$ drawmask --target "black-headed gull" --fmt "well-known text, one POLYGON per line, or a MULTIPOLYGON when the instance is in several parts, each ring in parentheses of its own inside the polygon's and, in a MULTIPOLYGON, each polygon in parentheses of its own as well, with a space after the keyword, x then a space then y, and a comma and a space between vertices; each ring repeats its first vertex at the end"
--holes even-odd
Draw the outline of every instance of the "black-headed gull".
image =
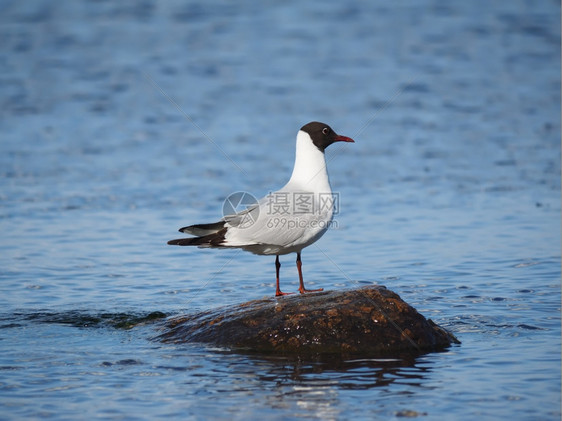
POLYGON ((178 231, 196 236, 195 237, 172 240, 167 243, 172 245, 220 248, 239 248, 260 255, 276 255, 276 296, 288 295, 280 291, 279 282, 280 265, 279 256, 295 252, 300 284, 299 293, 322 291, 322 289, 306 290, 303 281, 301 257, 301 251, 319 239, 328 229, 334 213, 334 199, 329 181, 324 152, 329 145, 337 141, 354 142, 351 138, 339 135, 326 124, 318 122, 310 122, 302 127, 297 134, 295 164, 290 180, 283 188, 264 197, 255 204, 236 214, 224 216, 220 221, 208 224, 198 224, 182 228, 178 231))

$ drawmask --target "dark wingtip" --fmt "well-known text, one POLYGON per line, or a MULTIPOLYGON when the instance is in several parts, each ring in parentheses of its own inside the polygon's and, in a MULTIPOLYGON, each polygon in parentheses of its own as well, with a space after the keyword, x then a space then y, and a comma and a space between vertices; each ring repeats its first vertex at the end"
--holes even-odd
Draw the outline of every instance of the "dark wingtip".
POLYGON ((169 245, 189 246, 212 247, 221 247, 225 239, 227 228, 223 228, 223 229, 215 233, 204 236, 198 237, 194 237, 177 239, 171 240, 166 243, 169 245))
POLYGON ((169 245, 176 245, 180 246, 193 245, 199 245, 198 241, 200 238, 198 237, 196 238, 187 238, 177 239, 171 240, 166 243, 169 245))

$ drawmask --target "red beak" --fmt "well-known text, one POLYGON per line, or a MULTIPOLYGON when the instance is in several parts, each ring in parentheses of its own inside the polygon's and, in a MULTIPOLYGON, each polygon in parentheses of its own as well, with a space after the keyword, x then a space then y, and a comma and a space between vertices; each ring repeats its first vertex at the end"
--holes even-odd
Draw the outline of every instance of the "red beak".
POLYGON ((354 143, 354 140, 350 138, 345 136, 337 135, 335 139, 335 141, 339 141, 348 142, 354 143))

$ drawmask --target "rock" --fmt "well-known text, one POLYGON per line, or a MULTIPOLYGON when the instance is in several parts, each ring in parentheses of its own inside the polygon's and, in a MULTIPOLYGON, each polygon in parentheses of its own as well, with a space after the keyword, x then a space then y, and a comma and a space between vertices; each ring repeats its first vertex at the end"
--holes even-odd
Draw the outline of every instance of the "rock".
POLYGON ((242 350, 272 353, 295 354, 347 354, 384 355, 407 352, 419 353, 443 349, 458 341, 453 335, 424 317, 393 292, 381 286, 370 286, 354 290, 334 291, 259 300, 192 315, 176 317, 166 321, 159 339, 165 342, 181 343, 200 342, 242 350))

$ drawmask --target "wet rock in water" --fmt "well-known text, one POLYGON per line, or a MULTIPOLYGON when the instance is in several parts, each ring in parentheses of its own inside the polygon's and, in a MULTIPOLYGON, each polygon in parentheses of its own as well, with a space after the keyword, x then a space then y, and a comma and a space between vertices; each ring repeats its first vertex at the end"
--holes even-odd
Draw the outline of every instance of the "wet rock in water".
POLYGON ((259 300, 192 315, 176 317, 167 321, 164 326, 164 333, 157 338, 165 342, 181 343, 200 342, 237 349, 288 354, 322 354, 326 353, 384 355, 392 353, 412 352, 417 353, 443 349, 458 341, 453 335, 426 318, 405 302, 395 293, 381 286, 370 286, 354 290, 334 291, 259 300))

